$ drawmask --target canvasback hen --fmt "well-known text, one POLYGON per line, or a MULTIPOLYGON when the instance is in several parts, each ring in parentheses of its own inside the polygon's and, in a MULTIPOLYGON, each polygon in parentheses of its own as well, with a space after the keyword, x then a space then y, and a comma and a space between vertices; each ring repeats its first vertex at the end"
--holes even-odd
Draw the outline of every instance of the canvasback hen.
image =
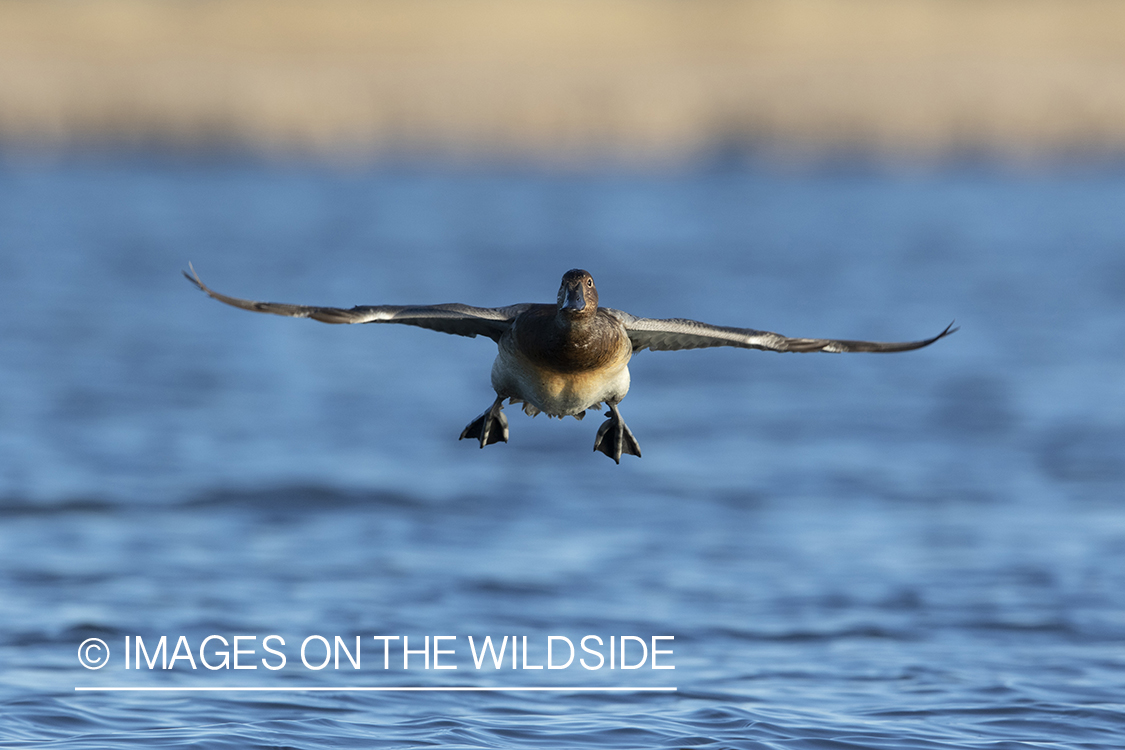
POLYGON ((583 419, 586 410, 608 406, 609 413, 597 432, 594 448, 619 463, 623 454, 642 456, 638 443, 617 409, 630 387, 628 364, 634 353, 644 350, 674 350, 726 346, 781 352, 900 352, 923 348, 956 331, 952 323, 937 335, 927 339, 905 342, 880 342, 789 337, 765 331, 712 325, 688 319, 652 319, 601 306, 592 274, 577 268, 564 273, 555 304, 522 303, 500 308, 480 308, 457 303, 413 306, 391 305, 357 306, 350 309, 250 301, 221 294, 206 286, 190 264, 185 277, 213 299, 242 309, 336 324, 375 323, 400 323, 468 337, 486 336, 499 344, 490 379, 497 396, 491 406, 464 429, 459 439, 476 439, 481 447, 509 440, 508 420, 502 410, 503 400, 522 405, 526 414, 583 419))

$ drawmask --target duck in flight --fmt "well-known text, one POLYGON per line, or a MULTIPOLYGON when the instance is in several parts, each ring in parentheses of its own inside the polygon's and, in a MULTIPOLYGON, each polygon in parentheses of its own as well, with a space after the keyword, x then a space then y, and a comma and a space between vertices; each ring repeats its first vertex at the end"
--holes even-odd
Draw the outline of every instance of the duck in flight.
POLYGON ((490 407, 465 428, 459 437, 479 440, 480 447, 509 440, 508 420, 502 410, 503 400, 522 405, 526 414, 583 419, 586 410, 608 406, 609 413, 597 432, 594 448, 619 463, 623 453, 641 457, 639 445, 622 418, 617 406, 629 391, 630 377, 627 365, 634 353, 644 350, 674 350, 726 346, 782 352, 899 352, 923 348, 958 330, 951 324, 933 338, 907 342, 879 342, 785 337, 775 333, 751 329, 716 326, 687 319, 649 319, 598 305, 598 293, 591 274, 577 268, 564 274, 555 305, 526 303, 496 308, 480 308, 457 303, 410 306, 390 305, 358 306, 348 309, 251 301, 219 294, 205 285, 190 265, 185 277, 213 299, 242 309, 336 324, 375 323, 399 323, 467 337, 486 336, 498 343, 499 351, 492 368, 491 381, 497 397, 490 407))

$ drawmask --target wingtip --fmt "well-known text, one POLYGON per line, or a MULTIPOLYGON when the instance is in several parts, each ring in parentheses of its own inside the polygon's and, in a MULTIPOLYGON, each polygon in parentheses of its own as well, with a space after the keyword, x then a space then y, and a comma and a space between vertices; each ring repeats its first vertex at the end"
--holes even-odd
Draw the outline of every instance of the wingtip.
POLYGON ((202 282, 190 261, 189 260, 188 267, 189 270, 182 270, 182 273, 186 279, 200 290, 206 293, 208 290, 202 282))

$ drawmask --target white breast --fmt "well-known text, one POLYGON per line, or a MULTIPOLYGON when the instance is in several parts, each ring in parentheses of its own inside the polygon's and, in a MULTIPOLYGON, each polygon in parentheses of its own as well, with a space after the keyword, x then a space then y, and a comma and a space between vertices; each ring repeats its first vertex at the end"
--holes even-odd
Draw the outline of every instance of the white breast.
POLYGON ((500 342, 499 353, 492 367, 492 385, 499 395, 523 401, 550 416, 575 416, 594 406, 608 401, 617 402, 624 398, 629 389, 630 377, 627 365, 631 352, 600 368, 573 373, 557 373, 534 365, 515 349, 507 335, 500 342))

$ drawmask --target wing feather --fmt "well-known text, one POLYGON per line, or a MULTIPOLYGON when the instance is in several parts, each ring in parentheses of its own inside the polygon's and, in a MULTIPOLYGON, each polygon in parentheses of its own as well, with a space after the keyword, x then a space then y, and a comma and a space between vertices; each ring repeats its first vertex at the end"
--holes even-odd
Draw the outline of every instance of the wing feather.
POLYGON ((727 346, 782 352, 902 352, 925 347, 958 330, 952 323, 936 336, 927 339, 905 342, 885 342, 787 337, 776 333, 752 329, 716 326, 688 319, 653 319, 636 317, 618 310, 607 310, 622 322, 636 351, 646 350, 675 350, 727 346))
POLYGON ((342 308, 262 302, 232 297, 214 291, 202 282, 193 267, 189 264, 190 273, 184 272, 186 278, 209 296, 223 303, 249 311, 301 318, 308 318, 329 324, 392 323, 411 325, 441 332, 469 337, 483 335, 497 341, 510 326, 513 319, 532 305, 520 304, 499 308, 481 308, 455 303, 434 305, 404 306, 385 305, 342 308))

